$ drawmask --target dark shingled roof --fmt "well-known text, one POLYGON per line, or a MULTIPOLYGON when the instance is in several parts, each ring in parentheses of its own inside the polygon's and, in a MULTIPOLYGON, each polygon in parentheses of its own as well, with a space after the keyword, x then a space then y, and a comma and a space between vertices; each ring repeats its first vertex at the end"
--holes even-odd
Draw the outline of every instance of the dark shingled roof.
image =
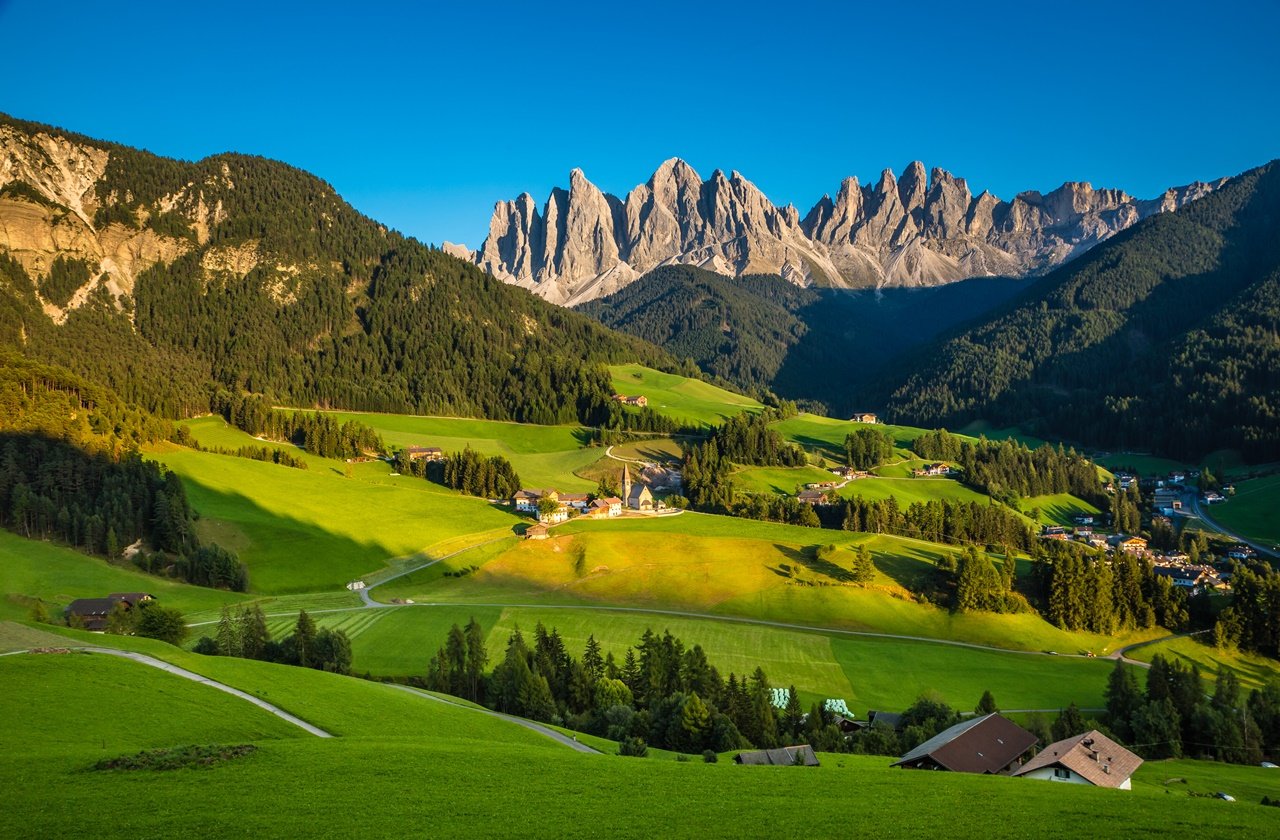
POLYGON ((964 721, 946 730, 916 747, 892 765, 910 768, 933 765, 957 772, 984 773, 1000 773, 1037 742, 1037 737, 995 712, 988 715, 964 721))
POLYGON ((802 745, 768 750, 763 750, 744 752, 740 753, 733 758, 736 763, 744 765, 805 766, 819 766, 819 762, 811 746, 807 745, 802 745))
POLYGON ((1116 788, 1128 780, 1144 760, 1095 730, 1091 731, 1051 744, 1011 775, 1020 776, 1035 770, 1056 765, 1070 770, 1097 786, 1116 788))

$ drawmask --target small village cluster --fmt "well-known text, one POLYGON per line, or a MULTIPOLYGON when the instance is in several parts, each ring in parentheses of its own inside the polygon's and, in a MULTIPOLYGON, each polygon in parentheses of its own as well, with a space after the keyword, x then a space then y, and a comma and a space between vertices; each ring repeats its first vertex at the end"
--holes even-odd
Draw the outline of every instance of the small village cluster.
MULTIPOLYGON (((1129 790, 1131 777, 1144 760, 1095 729, 1056 742, 1028 757, 1039 741, 1035 735, 996 712, 964 720, 915 747, 891 765, 898 768, 998 775, 1129 790)), ((872 726, 887 727, 899 732, 904 728, 902 714, 870 710, 866 720, 855 720, 843 699, 824 700, 824 708, 833 714, 840 730, 848 735, 872 726)), ((817 766, 820 762, 809 744, 770 750, 745 751, 734 757, 738 764, 757 765, 817 766)), ((773 688, 771 702, 776 708, 786 708, 791 700, 790 689, 773 688)))
POLYGON ((511 502, 517 512, 533 515, 538 521, 525 530, 525 539, 545 539, 548 535, 548 526, 566 521, 573 516, 587 516, 595 518, 619 517, 628 512, 644 514, 655 514, 666 509, 663 503, 655 499, 649 487, 642 483, 632 481, 629 466, 624 465, 621 480, 621 497, 598 497, 585 493, 563 493, 553 489, 521 489, 514 494, 511 502), (544 499, 555 503, 555 507, 543 504, 544 499))

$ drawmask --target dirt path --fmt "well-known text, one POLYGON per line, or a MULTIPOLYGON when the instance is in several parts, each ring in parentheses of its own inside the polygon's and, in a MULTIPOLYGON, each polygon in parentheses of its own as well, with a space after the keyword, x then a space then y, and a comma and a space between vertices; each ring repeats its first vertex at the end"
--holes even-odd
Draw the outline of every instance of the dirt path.
MULTIPOLYGON (((119 657, 162 670, 177 677, 200 683, 224 692, 250 703, 292 724, 317 737, 326 738, 335 737, 330 733, 313 725, 272 704, 245 692, 148 655, 136 652, 96 646, 74 646, 66 649, 119 657)), ((13 653, 32 653, 28 650, 13 653)))
POLYGON ((599 750, 582 743, 573 738, 537 722, 487 709, 453 701, 412 687, 398 684, 389 684, 395 688, 429 700, 479 713, 530 729, 576 751, 591 754, 602 754, 599 750))

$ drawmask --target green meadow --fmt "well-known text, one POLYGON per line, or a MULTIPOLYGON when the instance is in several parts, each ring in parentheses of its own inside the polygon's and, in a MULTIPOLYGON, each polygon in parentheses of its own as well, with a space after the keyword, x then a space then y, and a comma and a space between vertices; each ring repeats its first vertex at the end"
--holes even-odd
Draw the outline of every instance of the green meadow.
POLYGON ((156 447, 148 454, 182 477, 191 503, 199 515, 198 530, 202 537, 236 550, 249 569, 251 591, 272 594, 335 589, 385 567, 393 558, 420 553, 437 543, 471 533, 512 527, 520 520, 506 510, 419 479, 401 477, 393 484, 378 484, 344 476, 338 471, 300 470, 263 462, 211 454, 168 445, 156 447))
POLYGON ((912 441, 927 430, 914 427, 881 424, 871 425, 858 423, 806 413, 802 413, 794 417, 771 424, 771 428, 779 432, 785 440, 799 445, 814 454, 823 457, 835 463, 843 464, 845 457, 844 442, 846 437, 855 430, 870 428, 889 432, 901 458, 912 458, 909 448, 912 441))
POLYGON ((1148 663, 1158 654, 1168 659, 1176 659, 1187 665, 1199 668, 1206 680, 1213 680, 1222 669, 1233 671, 1246 689, 1257 688, 1268 682, 1280 680, 1280 661, 1260 655, 1233 650, 1220 650, 1209 644, 1209 634, 1205 634, 1195 637, 1181 637, 1157 642, 1139 647, 1126 653, 1127 658, 1148 663))
POLYGON ((30 615, 32 598, 44 601, 50 614, 60 618, 62 608, 76 598, 103 597, 113 592, 145 591, 154 595, 164 604, 186 612, 204 609, 217 609, 224 603, 244 600, 244 596, 217 590, 196 587, 144 573, 124 564, 116 565, 55 544, 22 538, 0 528, 0 618, 25 619, 30 615))
POLYGON ((1275 545, 1280 545, 1280 472, 1274 475, 1237 482, 1236 491, 1226 502, 1210 506, 1207 513, 1216 522, 1229 529, 1246 537, 1275 545))
POLYGON ((630 396, 645 395, 650 409, 679 421, 695 425, 718 425, 730 416, 746 410, 757 411, 762 408, 760 403, 750 398, 701 381, 673 374, 663 373, 638 364, 610 366, 609 370, 613 387, 617 393, 630 396))
POLYGON ((1046 525, 1073 525, 1074 517, 1078 515, 1099 513, 1098 508, 1079 498, 1066 493, 1056 494, 1022 498, 1019 504, 1021 511, 1030 517, 1033 511, 1039 510, 1039 523, 1046 525))
POLYGON ((732 480, 736 492, 793 495, 807 483, 821 483, 841 480, 829 471, 810 466, 802 467, 752 467, 743 467, 732 474, 732 480))
POLYGON ((912 503, 944 500, 990 504, 990 498, 952 479, 940 478, 871 478, 852 481, 839 490, 839 495, 846 497, 860 497, 874 502, 891 497, 896 498, 900 506, 904 508, 912 503))

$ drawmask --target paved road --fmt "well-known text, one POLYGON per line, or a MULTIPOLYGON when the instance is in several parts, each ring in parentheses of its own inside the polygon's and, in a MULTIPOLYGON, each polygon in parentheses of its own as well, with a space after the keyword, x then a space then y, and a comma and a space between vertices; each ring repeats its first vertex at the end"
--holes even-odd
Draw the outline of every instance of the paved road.
MULTIPOLYGON (((162 670, 176 676, 206 685, 234 696, 252 704, 318 737, 325 738, 333 737, 330 733, 303 720, 266 701, 235 688, 142 653, 117 649, 94 646, 68 647, 68 649, 120 657, 162 670)), ((16 653, 29 653, 29 651, 16 651, 16 653)))
POLYGON ((602 754, 597 750, 545 725, 526 719, 467 704, 459 703, 412 687, 399 684, 388 684, 393 687, 433 701, 482 714, 522 726, 547 737, 563 745, 579 752, 591 754, 602 754))
POLYGON ((357 591, 366 607, 377 607, 392 606, 374 601, 369 594, 372 589, 431 566, 442 561, 483 546, 509 538, 512 534, 505 534, 489 540, 467 546, 443 556, 425 561, 416 565, 410 566, 394 574, 379 580, 372 584, 357 591))
POLYGON ((1208 516, 1205 512, 1206 506, 1202 505, 1198 497, 1192 494, 1191 499, 1191 513, 1198 518, 1210 529, 1232 540, 1249 546, 1264 556, 1275 556, 1274 547, 1255 541, 1251 540, 1232 532, 1225 528, 1208 516))

